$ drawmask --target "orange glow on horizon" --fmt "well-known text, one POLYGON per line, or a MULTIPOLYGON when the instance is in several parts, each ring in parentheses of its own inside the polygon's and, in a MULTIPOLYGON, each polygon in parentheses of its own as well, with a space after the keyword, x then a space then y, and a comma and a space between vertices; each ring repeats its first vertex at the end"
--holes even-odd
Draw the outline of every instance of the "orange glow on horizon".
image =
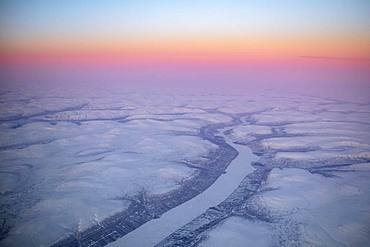
POLYGON ((247 58, 281 58, 306 56, 344 58, 366 60, 370 58, 370 37, 362 35, 356 35, 348 36, 343 35, 313 36, 280 36, 278 37, 261 35, 252 37, 243 36, 237 37, 199 37, 195 38, 183 37, 162 38, 152 39, 143 37, 134 39, 116 39, 112 40, 101 38, 95 38, 83 40, 74 39, 70 40, 37 40, 25 42, 20 41, 12 42, 0 42, 0 54, 4 57, 48 57, 60 57, 72 59, 91 58, 96 58, 100 57, 105 60, 110 57, 115 60, 122 59, 156 58, 160 60, 164 58, 178 59, 209 60, 222 59, 237 61, 243 60, 247 58))
POLYGON ((116 39, 112 40, 96 37, 91 39, 81 40, 74 39, 68 40, 43 40, 24 43, 20 41, 12 43, 4 42, 0 44, 0 64, 45 65, 104 65, 147 66, 189 66, 193 67, 210 65, 215 66, 241 68, 248 66, 289 66, 293 67, 297 65, 304 66, 358 67, 370 69, 370 37, 357 35, 349 36, 342 35, 316 36, 265 36, 261 35, 252 37, 242 36, 225 37, 217 36, 208 36, 192 38, 187 36, 181 37, 159 37, 155 39, 147 37, 135 38, 123 40, 116 39))

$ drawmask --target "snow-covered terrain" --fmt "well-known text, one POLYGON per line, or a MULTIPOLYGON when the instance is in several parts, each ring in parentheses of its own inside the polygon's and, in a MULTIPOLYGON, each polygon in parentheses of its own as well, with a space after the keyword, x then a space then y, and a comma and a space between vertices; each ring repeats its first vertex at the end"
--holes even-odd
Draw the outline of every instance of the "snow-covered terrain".
POLYGON ((76 104, 74 99, 54 98, 31 98, 23 99, 24 95, 16 95, 11 102, 5 101, 0 135, 1 183, 1 202, 3 226, 2 243, 6 246, 49 245, 64 237, 86 229, 104 219, 126 209, 130 203, 129 198, 143 191, 149 194, 163 194, 180 186, 183 180, 191 178, 198 170, 186 165, 186 162, 207 162, 209 153, 218 147, 214 144, 197 136, 200 128, 208 121, 217 122, 217 116, 208 118, 202 116, 194 120, 170 118, 157 119, 157 113, 180 114, 187 112, 198 114, 203 111, 172 107, 155 108, 151 106, 135 107, 132 102, 129 109, 139 113, 130 115, 132 119, 126 120, 128 113, 127 109, 119 110, 104 109, 104 107, 113 108, 109 101, 102 105, 102 99, 97 100, 99 106, 94 106, 96 99, 84 99, 85 105, 76 104), (141 115, 141 111, 145 111, 145 115, 141 115))
POLYGON ((223 202, 210 208, 161 241, 160 246, 224 246, 228 242, 234 246, 243 246, 247 243, 257 246, 299 246, 303 245, 322 246, 368 246, 370 242, 370 185, 370 105, 301 95, 272 95, 144 94, 101 91, 76 95, 65 92, 53 92, 46 94, 18 91, 7 91, 0 95, 0 200, 1 246, 75 246, 104 246, 206 190, 220 177, 238 153, 231 145, 246 145, 260 158, 253 164, 254 168, 223 202))
POLYGON ((270 98, 259 101, 265 108, 258 111, 236 110, 234 115, 239 117, 242 123, 224 132, 236 143, 249 146, 260 158, 254 165, 255 169, 225 201, 208 210, 160 242, 157 246, 245 246, 249 244, 255 246, 368 246, 370 242, 370 195, 369 191, 370 171, 370 135, 369 104, 360 104, 310 97, 293 98, 288 97, 270 98))

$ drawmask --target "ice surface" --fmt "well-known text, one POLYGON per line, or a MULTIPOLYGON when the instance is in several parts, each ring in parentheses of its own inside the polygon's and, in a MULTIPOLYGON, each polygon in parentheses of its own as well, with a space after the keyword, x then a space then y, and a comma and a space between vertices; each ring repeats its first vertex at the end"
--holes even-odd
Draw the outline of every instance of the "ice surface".
POLYGON ((113 243, 108 245, 110 247, 129 246, 144 247, 149 247, 153 246, 162 240, 166 236, 197 216, 210 207, 223 201, 234 190, 247 174, 249 174, 252 170, 251 162, 257 158, 251 152, 248 148, 238 145, 233 146, 238 150, 239 154, 232 162, 223 175, 209 188, 199 195, 164 214, 158 219, 156 219, 145 224, 139 228, 113 243))

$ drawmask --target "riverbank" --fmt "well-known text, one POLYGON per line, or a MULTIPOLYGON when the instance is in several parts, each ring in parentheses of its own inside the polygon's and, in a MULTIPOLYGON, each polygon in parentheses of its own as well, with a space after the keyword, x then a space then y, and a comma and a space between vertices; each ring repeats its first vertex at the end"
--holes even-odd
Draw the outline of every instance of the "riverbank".
POLYGON ((235 144, 231 145, 237 150, 239 154, 232 162, 227 169, 225 174, 219 177, 216 182, 203 192, 192 199, 170 210, 162 215, 159 219, 155 219, 143 225, 137 229, 131 232, 124 237, 109 245, 110 247, 121 246, 126 246, 149 247, 153 246, 158 243, 167 236, 193 219, 200 215, 209 208, 220 203, 226 198, 235 190, 246 175, 252 172, 254 168, 250 164, 258 158, 253 155, 251 151, 248 147, 235 144))
POLYGON ((196 174, 190 179, 183 182, 179 188, 164 194, 158 195, 149 195, 144 192, 140 193, 134 198, 130 198, 130 205, 128 209, 112 216, 85 230, 60 241, 52 245, 53 247, 66 246, 104 246, 119 239, 138 228, 144 224, 154 219, 161 217, 161 215, 200 194, 212 185, 225 171, 231 162, 238 155, 238 151, 227 143, 223 138, 217 135, 220 130, 234 125, 238 122, 235 120, 227 123, 210 124, 201 128, 198 136, 218 146, 217 150, 209 154, 210 161, 204 167, 208 169, 198 169, 196 174))

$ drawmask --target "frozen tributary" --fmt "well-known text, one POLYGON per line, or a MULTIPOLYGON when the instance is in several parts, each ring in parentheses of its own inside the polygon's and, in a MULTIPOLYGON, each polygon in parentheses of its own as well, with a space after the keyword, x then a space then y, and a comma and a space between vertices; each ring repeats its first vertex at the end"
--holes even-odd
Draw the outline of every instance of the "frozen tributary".
POLYGON ((221 176, 205 191, 192 199, 165 213, 159 218, 150 221, 118 240, 110 244, 109 246, 135 246, 140 247, 153 246, 170 234, 196 217, 204 212, 210 207, 218 205, 220 203, 235 190, 246 175, 252 172, 253 168, 250 163, 256 160, 257 158, 248 147, 235 144, 230 144, 239 152, 238 156, 234 159, 228 167, 225 174, 221 176))

